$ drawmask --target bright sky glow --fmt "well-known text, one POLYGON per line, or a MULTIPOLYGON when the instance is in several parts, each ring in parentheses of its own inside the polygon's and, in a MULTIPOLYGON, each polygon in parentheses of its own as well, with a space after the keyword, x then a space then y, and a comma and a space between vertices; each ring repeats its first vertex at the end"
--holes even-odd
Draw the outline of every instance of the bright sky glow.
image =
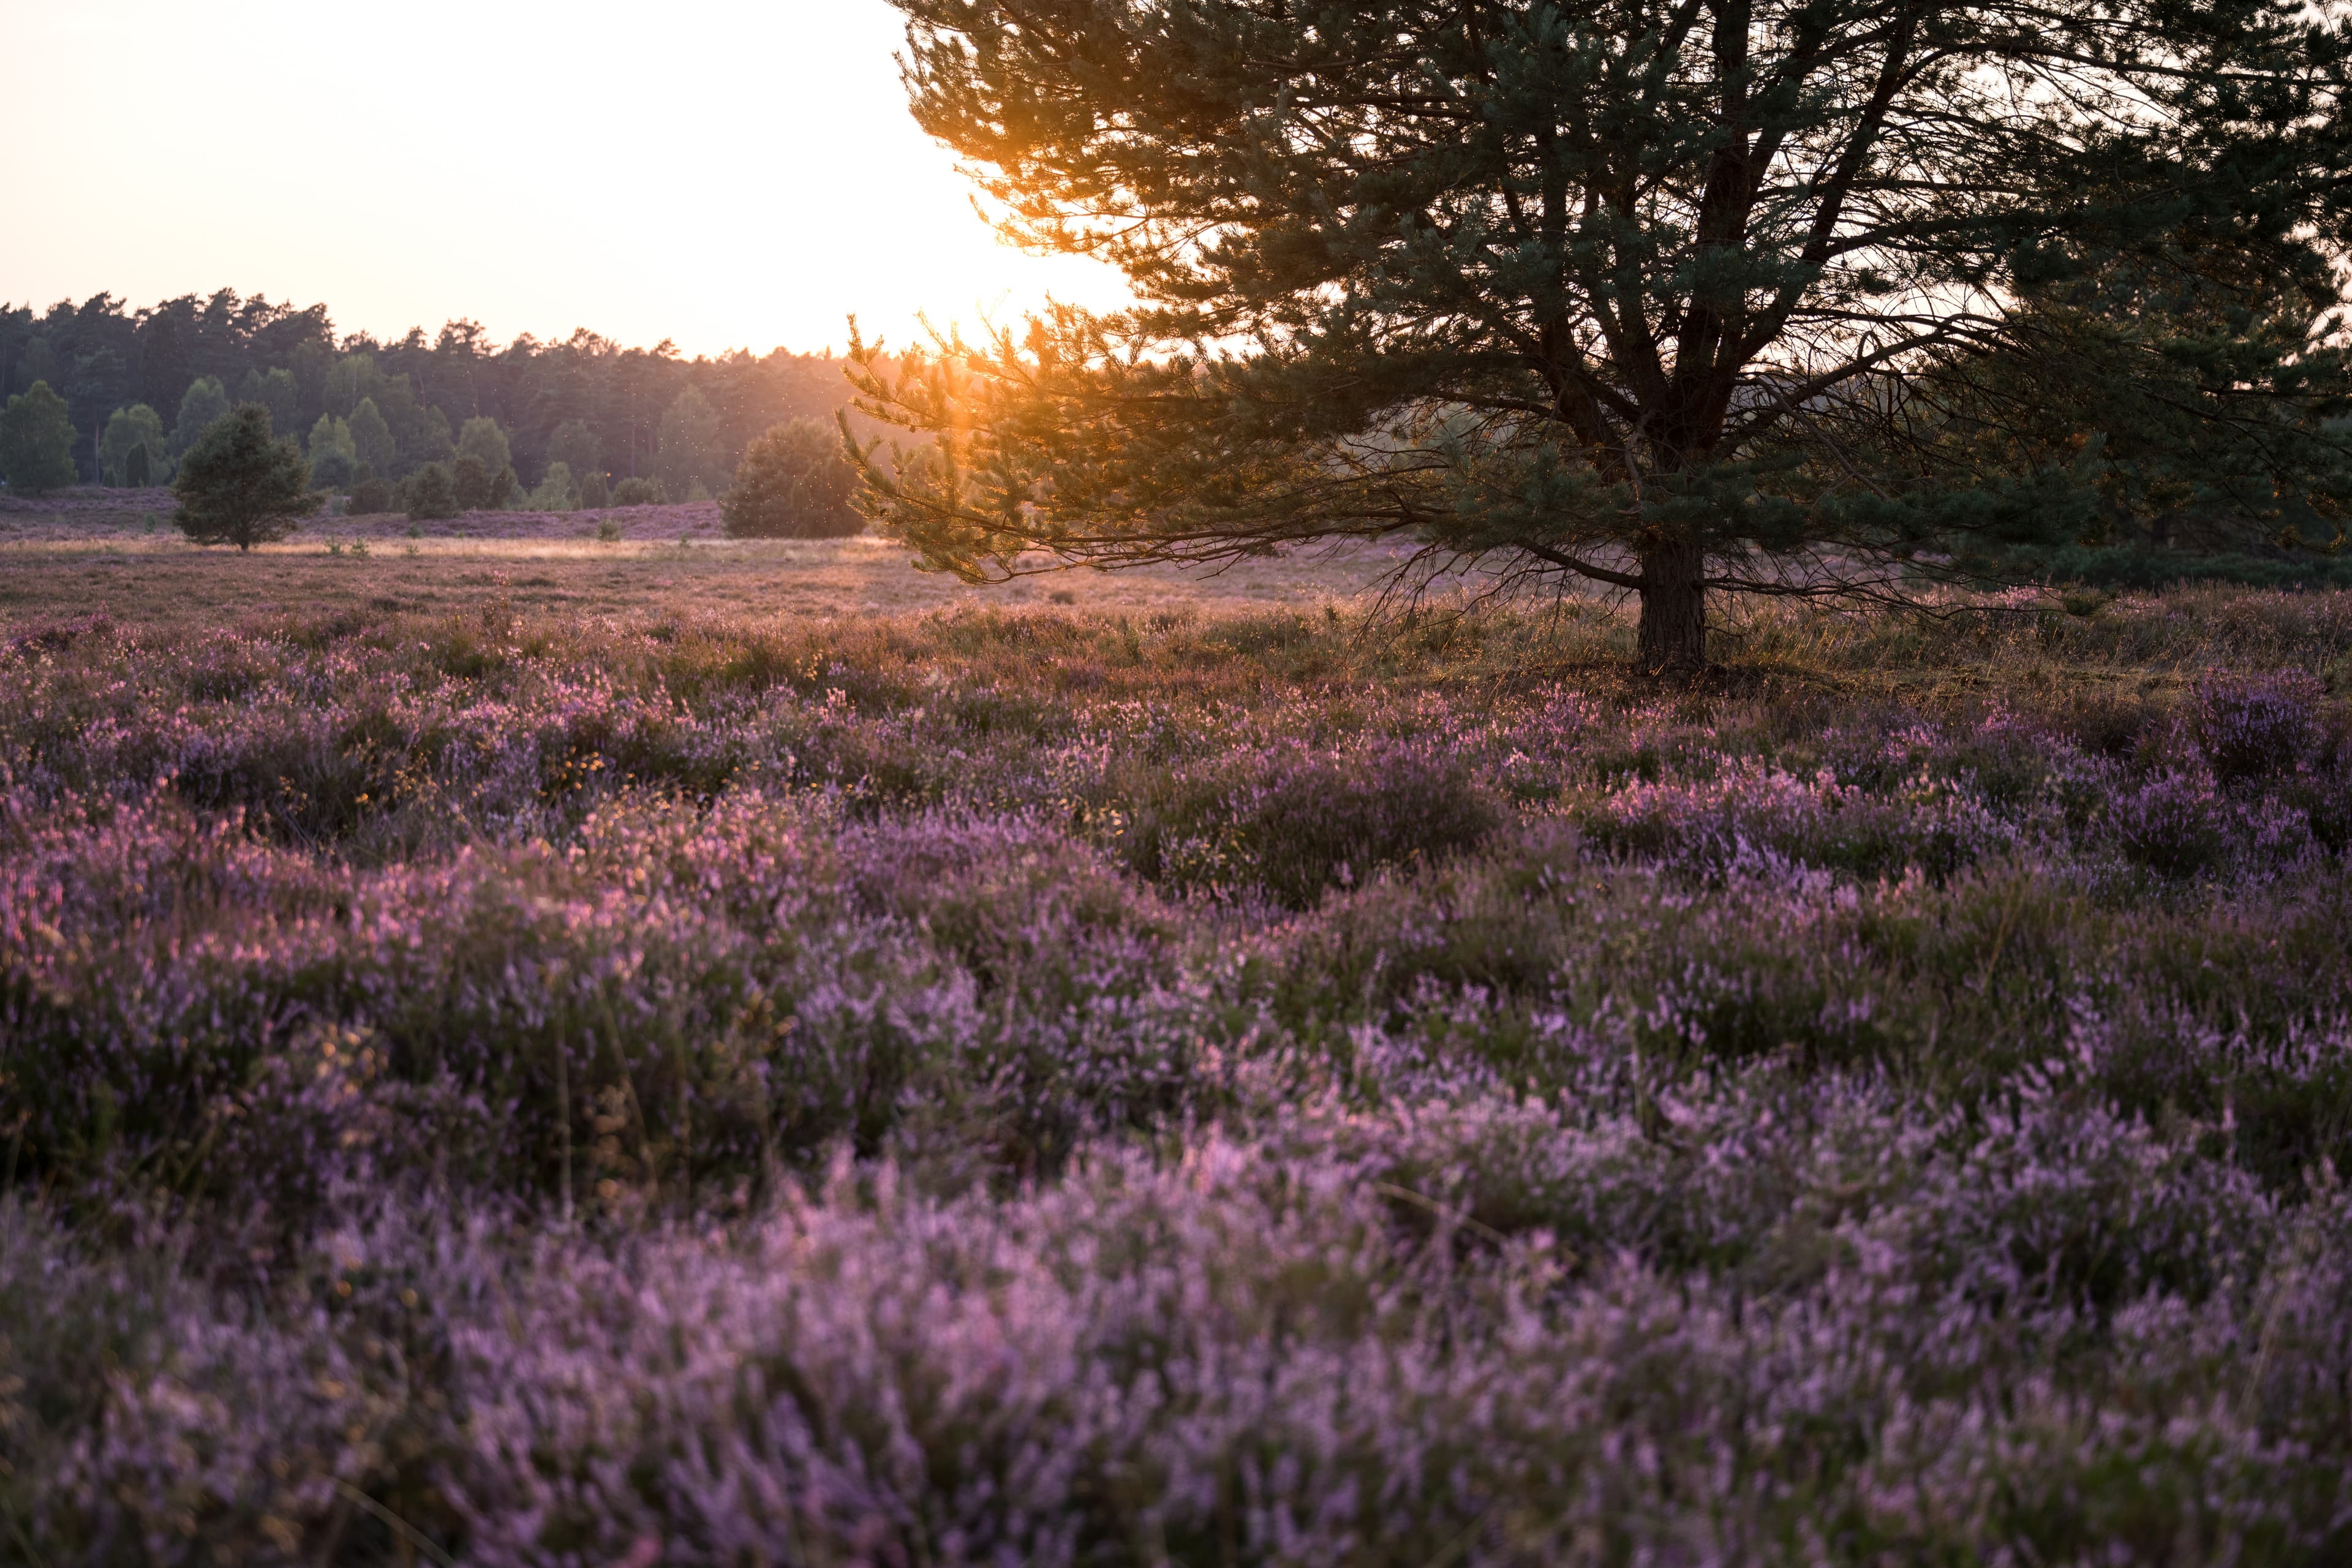
POLYGON ((1112 306, 1125 294, 1111 270, 1075 258, 1031 258, 1001 243, 971 207, 971 186, 908 117, 893 61, 900 24, 882 0, 397 1, 360 5, 306 0, 0 0, 8 129, 0 138, 0 300, 37 307, 110 289, 137 305, 226 286, 301 305, 325 301, 340 329, 388 336, 470 315, 501 342, 522 331, 559 339, 582 325, 634 346, 672 338, 685 353, 840 347, 853 310, 866 332, 907 342, 919 310, 940 321, 1014 318, 1048 298, 1112 306))

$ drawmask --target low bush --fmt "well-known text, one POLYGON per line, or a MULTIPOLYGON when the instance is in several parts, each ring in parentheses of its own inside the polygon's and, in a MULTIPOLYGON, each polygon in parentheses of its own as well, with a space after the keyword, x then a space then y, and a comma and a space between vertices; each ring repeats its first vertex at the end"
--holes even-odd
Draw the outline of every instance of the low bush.
POLYGON ((370 475, 364 475, 354 481, 350 491, 345 510, 348 515, 368 515, 387 513, 395 510, 398 499, 394 487, 385 479, 370 475))
POLYGON ((1236 750, 1201 762, 1140 775, 1133 785, 1140 795, 1124 829, 1123 850, 1138 872, 1170 888, 1229 892, 1262 890, 1289 908, 1310 908, 1326 890, 1469 847, 1498 824, 1500 808, 1457 755, 1413 742, 1375 741, 1337 753, 1291 742, 1236 750))
POLYGON ((2194 720, 2197 738, 2216 776, 2225 783, 2235 783, 2292 769, 2313 752, 2318 741, 2316 712, 2325 694, 2318 679, 2298 672, 2284 672, 2246 679, 2210 679, 2200 686, 2194 720))
POLYGON ((436 462, 424 465, 402 482, 401 490, 405 513, 414 521, 446 520, 457 517, 462 510, 456 484, 448 466, 436 462))
POLYGON ((720 510, 730 536, 772 538, 828 538, 851 536, 862 531, 865 521, 850 503, 858 477, 844 453, 838 430, 822 422, 804 418, 772 426, 747 448, 720 510))

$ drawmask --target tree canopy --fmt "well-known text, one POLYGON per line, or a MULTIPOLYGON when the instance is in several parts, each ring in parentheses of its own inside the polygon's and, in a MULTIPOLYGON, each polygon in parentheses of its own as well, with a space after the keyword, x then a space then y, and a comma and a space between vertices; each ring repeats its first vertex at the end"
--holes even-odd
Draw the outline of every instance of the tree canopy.
POLYGON ((211 424, 182 458, 173 487, 181 504, 173 521, 196 543, 234 543, 241 552, 286 535, 321 504, 321 498, 310 490, 309 467, 293 437, 273 438, 269 413, 264 405, 247 402, 211 424))
POLYGON ((476 323, 462 320, 387 339, 362 332, 338 334, 324 305, 299 308, 222 289, 206 296, 186 295, 135 310, 110 292, 37 309, 0 301, 0 395, 23 391, 41 378, 67 398, 83 471, 90 471, 89 442, 113 409, 144 402, 170 421, 194 379, 214 377, 234 400, 265 401, 280 433, 308 430, 322 414, 348 420, 362 398, 372 398, 394 437, 394 452, 372 467, 391 480, 453 455, 452 437, 469 416, 493 416, 509 438, 511 466, 535 482, 550 460, 566 460, 578 479, 598 459, 551 448, 553 431, 575 422, 600 443, 602 466, 623 474, 652 473, 658 418, 687 385, 698 387, 719 416, 719 473, 768 426, 798 415, 829 418, 846 399, 839 362, 828 354, 740 351, 689 359, 667 342, 633 348, 583 329, 551 342, 523 335, 499 346, 476 323), (280 370, 291 379, 296 403, 288 410, 280 370))
POLYGON ((0 414, 0 476, 13 491, 37 494, 73 485, 78 476, 72 457, 73 434, 66 401, 42 381, 35 381, 26 393, 9 397, 0 414))
POLYGON ((2342 15, 2260 0, 893 0, 909 24, 903 71, 917 121, 959 153, 1021 244, 1103 257, 1126 270, 1139 303, 1109 316, 1063 309, 971 344, 951 337, 893 371, 856 346, 862 407, 936 439, 939 456, 895 476, 868 453, 877 512, 937 566, 983 578, 1022 570, 1030 552, 1102 563, 1225 557, 1308 539, 1411 531, 1435 561, 1486 563, 1510 580, 1583 581, 1639 595, 1643 661, 1657 668, 1703 659, 1708 595, 1725 592, 1900 600, 1958 539, 2033 540, 2079 531, 2095 512, 2102 441, 2005 439, 2003 385, 2168 384, 2145 404, 2233 448, 2268 479, 2289 443, 2308 458, 2346 387, 2332 312, 2352 156, 2342 15), (2051 332, 2053 289, 2122 268, 2176 315, 2084 354, 2084 335, 2051 332))

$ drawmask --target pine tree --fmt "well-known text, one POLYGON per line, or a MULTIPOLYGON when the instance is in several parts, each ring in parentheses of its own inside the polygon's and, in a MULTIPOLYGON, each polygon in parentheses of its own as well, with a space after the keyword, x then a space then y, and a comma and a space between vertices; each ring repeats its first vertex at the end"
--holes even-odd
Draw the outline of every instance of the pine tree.
POLYGON ((2304 291, 2292 278, 2234 275, 2242 259, 2206 246, 2184 245, 2164 272, 2121 261, 2021 289, 2013 321, 2033 344, 2032 354, 1996 353, 1947 374, 1935 368, 1918 379, 1920 401, 1938 409, 1931 438, 1944 447, 1962 447, 1978 464, 2023 468, 2073 463, 2088 477, 2094 509, 2078 534, 2052 550, 2035 541, 1969 541, 1990 573, 2048 572, 2095 552, 2190 549, 2204 554, 2334 552, 2346 541, 2344 518, 2352 505, 2352 462, 2324 400, 2298 395, 2294 377, 2328 365, 2294 353, 2309 314, 2304 291))
POLYGON ((362 463, 356 469, 349 495, 346 511, 348 515, 374 515, 391 512, 394 509, 397 499, 394 487, 388 480, 376 475, 369 466, 362 463))
POLYGON ((1033 551, 1103 564, 1230 558, 1297 541, 1405 533, 1430 566, 1475 561, 1509 581, 1594 584, 1638 597, 1642 662, 1685 668, 1704 660, 1709 598, 1740 593, 1903 603, 1956 539, 2078 536, 2097 511, 2097 455, 2001 453, 1949 437, 1947 410, 1979 374, 2043 357, 2026 297, 2049 282, 2123 264, 2171 278, 2217 249, 2236 279, 2283 280, 2295 308, 2263 334, 2225 311, 2199 375, 2227 381, 2232 413, 2316 427, 2347 386, 2329 314, 2352 189, 2352 37, 2337 11, 2243 0, 1994 0, 1961 10, 1917 0, 1418 0, 1300 6, 1288 0, 892 1, 909 19, 907 76, 917 120, 977 170, 1015 240, 1111 260, 1134 284, 1138 308, 1105 317, 1065 308, 972 345, 950 338, 891 372, 860 342, 852 366, 866 409, 939 439, 931 478, 901 485, 869 454, 877 511, 933 564, 985 580, 1033 551))
POLYGON ((183 457, 173 488, 181 502, 173 522, 196 543, 234 543, 241 552, 293 532, 299 519, 318 510, 322 498, 310 490, 310 469, 293 438, 273 439, 268 409, 258 404, 243 404, 209 426, 201 438, 183 457))
POLYGON ((747 449, 737 468, 735 482, 720 504, 727 532, 735 537, 817 538, 845 537, 860 531, 865 521, 850 502, 858 477, 845 456, 839 430, 814 419, 799 419, 772 426, 747 449))
POLYGON ((66 400, 52 390, 46 381, 36 380, 25 393, 10 396, 0 413, 0 477, 13 492, 37 494, 72 486, 79 478, 73 457, 74 434, 66 400))

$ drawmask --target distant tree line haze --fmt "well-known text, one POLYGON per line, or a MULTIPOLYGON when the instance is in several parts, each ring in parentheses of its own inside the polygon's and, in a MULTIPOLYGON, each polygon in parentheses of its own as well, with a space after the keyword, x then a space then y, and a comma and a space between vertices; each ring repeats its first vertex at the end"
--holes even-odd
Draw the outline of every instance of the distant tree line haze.
POLYGON ((242 405, 264 408, 276 437, 297 438, 317 487, 342 491, 373 480, 390 497, 420 469, 438 464, 462 500, 485 500, 507 473, 516 503, 603 504, 610 487, 635 479, 641 491, 681 500, 724 490, 745 448, 771 426, 802 417, 831 421, 845 396, 840 363, 828 355, 738 353, 686 360, 668 342, 626 349, 583 329, 558 342, 524 336, 499 347, 472 321, 453 321, 430 338, 420 328, 394 342, 336 331, 325 305, 301 309, 226 289, 133 310, 110 292, 42 310, 0 304, 0 396, 42 394, 18 414, 29 485, 8 479, 11 489, 52 489, 78 483, 163 485, 209 429, 242 405))

